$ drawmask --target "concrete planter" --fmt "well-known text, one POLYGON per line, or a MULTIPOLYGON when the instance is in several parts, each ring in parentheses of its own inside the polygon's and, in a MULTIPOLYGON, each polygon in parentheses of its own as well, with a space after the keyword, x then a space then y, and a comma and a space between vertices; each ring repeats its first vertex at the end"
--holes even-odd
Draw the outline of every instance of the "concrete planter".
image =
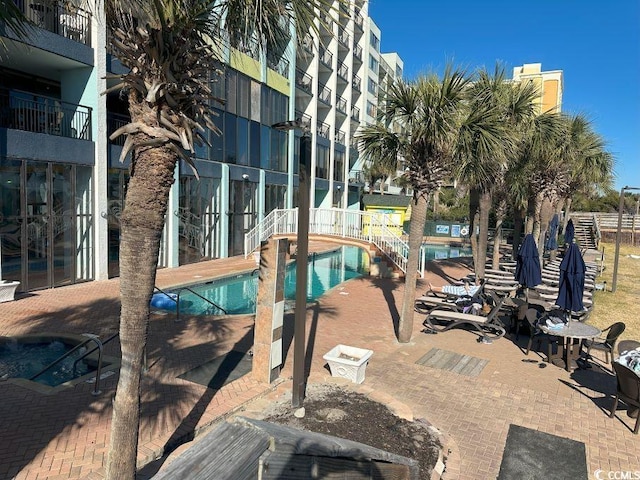
POLYGON ((15 290, 20 284, 20 282, 14 281, 0 281, 0 303, 14 300, 15 290))
POLYGON ((365 370, 369 360, 374 351, 340 344, 335 347, 328 352, 323 357, 328 363, 333 377, 345 378, 350 380, 355 383, 359 384, 363 382, 365 378, 365 370))

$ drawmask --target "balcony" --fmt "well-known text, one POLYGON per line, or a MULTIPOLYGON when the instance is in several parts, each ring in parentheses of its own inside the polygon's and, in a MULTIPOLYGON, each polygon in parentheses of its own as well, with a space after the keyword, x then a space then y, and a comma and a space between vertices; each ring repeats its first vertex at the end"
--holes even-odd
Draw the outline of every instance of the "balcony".
POLYGON ((295 112, 295 116, 297 120, 299 120, 303 128, 309 129, 311 125, 312 118, 308 115, 303 113, 303 112, 296 110, 295 112))
POLYGON ((338 35, 338 39, 339 45, 349 49, 350 37, 346 30, 341 28, 339 31, 338 35))
POLYGON ((330 126, 327 124, 323 122, 318 122, 317 127, 317 135, 328 140, 330 139, 330 126))
POLYGON ((336 110, 346 116, 347 114, 347 101, 343 97, 337 96, 336 101, 336 110))
POLYGON ((348 77, 349 71, 347 65, 341 61, 338 61, 337 66, 337 72, 338 78, 348 83, 348 77))
POLYGON ((289 67, 289 61, 282 56, 279 60, 273 60, 269 59, 267 62, 269 68, 274 71, 278 73, 284 77, 288 77, 289 67))
MULTIPOLYGON (((113 113, 107 113, 107 138, 111 136, 114 132, 131 121, 129 116, 113 113)), ((109 140, 109 143, 116 145, 123 146, 126 136, 122 135, 113 140, 109 140)))
POLYGON ((0 128, 6 128, 87 140, 92 140, 91 125, 92 108, 63 101, 57 98, 40 96, 27 92, 16 90, 5 90, 0 93, 0 128))
POLYGON ((349 174, 348 183, 353 184, 364 184, 365 182, 365 178, 364 173, 360 170, 353 170, 349 172, 349 174))
POLYGON ((319 85, 319 90, 318 99, 323 103, 329 106, 331 105, 331 100, 332 90, 326 86, 322 85, 319 85))
POLYGON ((312 82, 313 80, 311 76, 300 70, 296 68, 295 77, 296 86, 303 91, 309 94, 309 95, 313 95, 312 90, 312 82))
POLYGON ((354 44, 353 52, 354 60, 358 60, 361 64, 362 62, 362 55, 363 53, 362 48, 360 45, 356 44, 355 46, 354 44))
POLYGON ((361 78, 359 77, 360 76, 354 75, 352 81, 352 86, 354 90, 360 93, 361 91, 361 78))
POLYGON ((352 108, 351 115, 353 120, 357 122, 361 121, 360 120, 360 110, 357 106, 353 106, 352 108))
POLYGON ((354 23, 357 28, 355 29, 359 31, 359 32, 363 32, 364 28, 363 27, 363 22, 364 24, 362 13, 361 15, 360 9, 356 7, 355 9, 354 22, 354 23))
POLYGON ((339 143, 340 144, 345 145, 346 134, 342 131, 340 129, 336 128, 334 134, 335 132, 335 142, 339 143))
POLYGON ((91 44, 91 17, 89 13, 81 9, 70 6, 67 8, 65 3, 51 2, 47 0, 13 0, 17 7, 21 10, 24 15, 38 27, 72 40, 90 46, 91 44))
POLYGON ((319 55, 319 59, 322 65, 326 66, 328 69, 332 69, 333 54, 323 47, 320 47, 319 55))
POLYGON ((309 53, 313 53, 313 38, 309 35, 304 35, 306 36, 302 38, 300 42, 300 46, 307 52, 309 53))

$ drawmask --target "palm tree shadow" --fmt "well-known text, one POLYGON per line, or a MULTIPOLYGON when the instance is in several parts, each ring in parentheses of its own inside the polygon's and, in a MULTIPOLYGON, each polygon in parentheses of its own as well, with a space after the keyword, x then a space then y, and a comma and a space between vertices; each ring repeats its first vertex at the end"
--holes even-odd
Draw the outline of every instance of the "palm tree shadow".
POLYGON ((560 379, 561 382, 573 390, 588 398, 601 410, 608 415, 613 402, 613 398, 616 393, 616 383, 615 376, 605 369, 596 364, 591 364, 591 368, 574 370, 570 376, 574 383, 560 379), (599 393, 602 396, 595 396, 599 393))
POLYGON ((393 324, 394 332, 397 338, 399 334, 400 314, 398 310, 393 292, 398 289, 399 281, 395 279, 385 278, 373 278, 371 282, 373 286, 381 290, 388 307, 393 324))

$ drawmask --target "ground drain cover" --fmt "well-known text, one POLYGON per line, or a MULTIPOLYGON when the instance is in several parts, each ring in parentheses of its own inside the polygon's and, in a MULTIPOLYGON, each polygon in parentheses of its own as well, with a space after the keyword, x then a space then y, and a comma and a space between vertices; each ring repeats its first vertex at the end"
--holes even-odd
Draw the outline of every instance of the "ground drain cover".
POLYGON ((436 348, 433 348, 428 352, 415 363, 417 364, 450 371, 468 376, 478 376, 488 362, 487 360, 444 350, 436 348))

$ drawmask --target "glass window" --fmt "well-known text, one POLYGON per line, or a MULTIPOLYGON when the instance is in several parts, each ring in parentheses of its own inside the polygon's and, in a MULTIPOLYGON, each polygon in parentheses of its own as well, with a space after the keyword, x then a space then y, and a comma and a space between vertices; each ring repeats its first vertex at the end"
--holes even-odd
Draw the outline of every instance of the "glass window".
POLYGON ((221 132, 224 132, 223 119, 224 121, 224 111, 216 110, 217 115, 212 116, 211 119, 215 125, 219 128, 220 132, 211 132, 210 135, 211 146, 210 153, 210 160, 220 162, 224 162, 223 150, 224 152, 224 134, 221 132))
POLYGON ((271 121, 271 94, 272 90, 267 87, 263 85, 261 99, 261 122, 266 125, 272 125, 274 122, 271 121))
POLYGON ((369 59, 369 68, 376 74, 378 74, 379 66, 379 62, 374 56, 370 54, 369 59))
POLYGON ((236 110, 237 96, 237 75, 235 71, 229 69, 227 70, 226 81, 227 82, 226 89, 226 101, 227 111, 234 114, 238 111, 236 110))
POLYGON ((271 133, 271 154, 270 169, 283 172, 286 171, 287 149, 287 133, 282 131, 272 130, 271 133))
POLYGON ((225 116, 224 128, 225 148, 225 163, 235 164, 237 156, 236 145, 236 129, 236 116, 228 113, 226 113, 225 116))
POLYGON ((317 145, 316 173, 316 178, 320 178, 329 179, 329 174, 328 176, 329 170, 328 168, 329 164, 329 151, 327 147, 321 145, 317 145))
POLYGON ((401 78, 403 73, 402 70, 403 69, 399 66, 396 66, 396 73, 395 71, 396 78, 401 78))
POLYGON ((336 151, 335 154, 333 180, 340 182, 344 182, 344 171, 345 157, 345 153, 341 151, 336 151))
POLYGON ((372 32, 370 32, 370 44, 373 48, 374 50, 379 51, 380 49, 380 41, 378 37, 372 32))
POLYGON ((260 152, 261 148, 260 129, 260 123, 253 121, 250 124, 249 154, 249 162, 250 166, 254 167, 259 168, 261 163, 260 152))
POLYGON ((270 136, 271 130, 267 125, 262 125, 260 129, 260 168, 265 169, 270 169, 269 161, 270 155, 270 136))
MULTIPOLYGON (((226 97, 226 78, 224 70, 221 70, 221 72, 213 72, 211 76, 211 82, 212 96, 224 101, 226 97)), ((218 108, 224 108, 224 103, 214 100, 213 105, 218 108)))
POLYGON ((261 119, 260 115, 261 109, 261 83, 251 80, 251 109, 250 116, 251 120, 259 123, 261 119))
POLYGON ((237 164, 242 165, 249 165, 249 123, 247 119, 238 116, 237 121, 237 164))
POLYGON ((376 105, 371 102, 372 101, 367 101, 367 114, 372 117, 376 117, 377 109, 376 105))
POLYGON ((368 91, 373 94, 377 94, 378 86, 378 85, 374 79, 370 78, 369 77, 368 86, 368 91))
POLYGON ((239 116, 245 118, 249 118, 249 106, 251 101, 250 86, 250 79, 244 75, 238 74, 237 91, 237 97, 238 107, 237 112, 239 116))

